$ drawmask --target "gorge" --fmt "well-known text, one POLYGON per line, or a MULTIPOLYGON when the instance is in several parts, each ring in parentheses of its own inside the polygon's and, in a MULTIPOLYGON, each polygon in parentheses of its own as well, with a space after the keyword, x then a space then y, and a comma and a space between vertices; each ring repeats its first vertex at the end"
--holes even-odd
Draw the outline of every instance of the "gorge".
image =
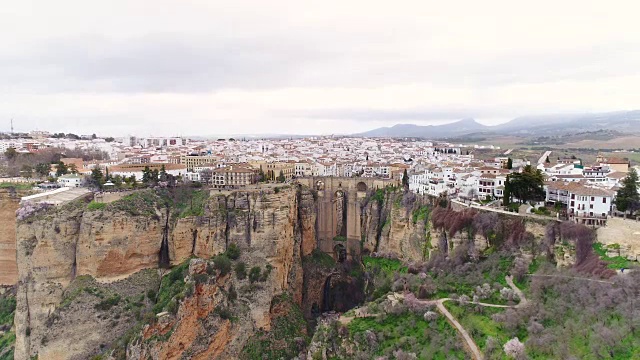
POLYGON ((308 346, 319 344, 314 329, 322 312, 344 312, 383 297, 388 292, 415 288, 416 293, 426 285, 415 277, 393 274, 382 280, 388 262, 403 274, 432 274, 423 264, 443 254, 454 259, 459 248, 469 255, 468 259, 490 257, 501 248, 522 249, 515 252, 547 257, 559 263, 575 261, 571 246, 560 245, 562 236, 560 229, 549 243, 549 229, 559 226, 553 221, 532 220, 517 216, 480 212, 448 203, 446 199, 419 196, 399 188, 393 182, 331 178, 321 180, 310 178, 291 185, 257 187, 231 191, 211 191, 187 187, 140 190, 108 204, 85 198, 55 208, 35 209, 16 223, 17 276, 14 359, 254 359, 327 358, 328 349, 315 353, 308 346), (560 255, 556 246, 567 248, 560 255))

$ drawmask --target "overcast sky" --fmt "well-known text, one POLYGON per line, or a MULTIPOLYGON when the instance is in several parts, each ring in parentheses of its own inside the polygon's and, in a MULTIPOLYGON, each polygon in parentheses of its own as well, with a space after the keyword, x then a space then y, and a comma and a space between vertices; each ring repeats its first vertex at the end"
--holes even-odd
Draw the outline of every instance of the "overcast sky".
POLYGON ((12 117, 17 131, 42 130, 110 135, 197 135, 277 133, 322 134, 358 132, 399 123, 434 124, 472 117, 485 124, 504 122, 517 116, 565 112, 593 112, 640 109, 640 6, 636 0, 441 1, 259 0, 152 0, 40 0, 5 1, 0 8, 0 131, 7 131, 12 117))

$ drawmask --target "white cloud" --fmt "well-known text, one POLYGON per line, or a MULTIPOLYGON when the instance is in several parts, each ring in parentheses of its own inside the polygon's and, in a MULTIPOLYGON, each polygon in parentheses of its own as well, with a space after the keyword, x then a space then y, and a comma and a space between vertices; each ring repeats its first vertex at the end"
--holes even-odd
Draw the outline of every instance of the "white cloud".
POLYGON ((124 1, 93 2, 65 0, 43 1, 16 1, 0 8, 0 109, 0 120, 14 117, 20 131, 35 128, 80 132, 161 134, 282 133, 349 133, 398 122, 422 123, 452 121, 464 114, 489 123, 534 113, 605 111, 638 108, 640 71, 640 35, 635 18, 640 6, 635 1, 542 1, 525 3, 509 1, 329 1, 317 2, 285 1, 124 1))

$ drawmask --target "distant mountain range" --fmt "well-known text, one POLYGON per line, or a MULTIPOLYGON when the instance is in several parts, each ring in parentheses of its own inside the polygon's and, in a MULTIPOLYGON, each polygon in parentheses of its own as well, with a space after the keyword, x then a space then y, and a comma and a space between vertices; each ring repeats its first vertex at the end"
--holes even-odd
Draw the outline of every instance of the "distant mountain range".
POLYGON ((452 123, 441 125, 431 125, 423 126, 408 124, 400 124, 390 127, 384 127, 361 133, 355 134, 353 136, 370 137, 421 137, 433 139, 452 138, 473 135, 492 135, 543 136, 567 134, 573 132, 578 132, 604 130, 613 130, 625 133, 640 133, 640 110, 625 111, 589 114, 573 114, 518 117, 506 123, 493 126, 487 126, 479 123, 473 119, 465 119, 452 123))

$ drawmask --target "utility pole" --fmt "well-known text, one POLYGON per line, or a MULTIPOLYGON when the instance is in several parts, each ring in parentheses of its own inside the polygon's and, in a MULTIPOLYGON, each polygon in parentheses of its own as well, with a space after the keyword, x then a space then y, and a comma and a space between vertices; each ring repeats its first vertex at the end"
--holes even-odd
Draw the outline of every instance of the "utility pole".
POLYGON ((10 122, 11 124, 11 135, 13 135, 14 131, 13 123, 13 119, 12 117, 10 122))

